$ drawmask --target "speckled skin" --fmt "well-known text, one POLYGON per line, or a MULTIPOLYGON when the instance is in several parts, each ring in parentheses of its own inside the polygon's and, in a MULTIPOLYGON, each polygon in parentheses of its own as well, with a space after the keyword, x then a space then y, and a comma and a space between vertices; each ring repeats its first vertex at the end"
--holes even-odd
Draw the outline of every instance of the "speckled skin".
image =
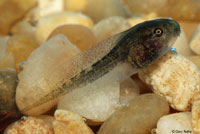
POLYGON ((175 42, 180 33, 180 27, 178 23, 172 20, 168 19, 156 19, 158 20, 147 21, 139 24, 133 27, 128 30, 113 36, 106 40, 102 42, 97 44, 92 48, 84 52, 72 59, 71 64, 73 64, 73 70, 69 70, 75 73, 74 74, 73 77, 62 84, 62 86, 55 89, 50 93, 45 96, 32 105, 23 109, 22 112, 26 111, 55 99, 76 88, 83 86, 96 80, 112 70, 120 63, 124 62, 128 62, 135 68, 140 69, 145 67, 153 62, 164 54, 168 51, 170 46, 175 42), (158 35, 154 32, 158 28, 162 30, 162 34, 158 35), (73 71, 77 69, 78 71, 73 71))

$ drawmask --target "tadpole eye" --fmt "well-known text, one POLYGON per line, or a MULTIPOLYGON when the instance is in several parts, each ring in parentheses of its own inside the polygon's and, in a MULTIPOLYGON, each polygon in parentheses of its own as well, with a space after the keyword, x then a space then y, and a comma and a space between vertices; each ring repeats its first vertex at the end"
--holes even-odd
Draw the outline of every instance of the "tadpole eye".
POLYGON ((159 28, 157 28, 156 30, 155 28, 154 34, 156 34, 156 36, 161 36, 163 32, 163 30, 159 28))

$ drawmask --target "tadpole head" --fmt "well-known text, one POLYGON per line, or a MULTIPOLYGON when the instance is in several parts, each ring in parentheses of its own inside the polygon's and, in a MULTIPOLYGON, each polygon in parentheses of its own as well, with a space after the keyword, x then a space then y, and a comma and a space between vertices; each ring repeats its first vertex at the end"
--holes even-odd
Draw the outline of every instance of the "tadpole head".
POLYGON ((157 59, 164 55, 174 43, 180 34, 181 30, 179 25, 176 21, 169 19, 157 19, 155 20, 147 21, 139 24, 128 30, 127 38, 129 38, 129 40, 133 40, 129 51, 128 60, 134 67, 138 68, 142 68, 152 63, 157 59))

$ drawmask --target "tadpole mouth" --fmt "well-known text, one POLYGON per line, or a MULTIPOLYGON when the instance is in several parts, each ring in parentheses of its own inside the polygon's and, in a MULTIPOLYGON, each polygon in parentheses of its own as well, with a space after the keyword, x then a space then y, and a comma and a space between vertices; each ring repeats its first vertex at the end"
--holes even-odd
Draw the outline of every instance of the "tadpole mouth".
POLYGON ((168 41, 168 47, 170 50, 171 46, 173 46, 174 45, 176 41, 179 37, 181 35, 181 31, 182 31, 180 26, 179 23, 174 20, 168 19, 168 27, 169 25, 168 31, 169 35, 168 36, 169 40, 168 41))
POLYGON ((177 37, 180 36, 181 32, 181 28, 179 24, 179 23, 174 20, 170 20, 169 18, 169 24, 170 22, 173 28, 171 32, 175 34, 172 35, 177 37))

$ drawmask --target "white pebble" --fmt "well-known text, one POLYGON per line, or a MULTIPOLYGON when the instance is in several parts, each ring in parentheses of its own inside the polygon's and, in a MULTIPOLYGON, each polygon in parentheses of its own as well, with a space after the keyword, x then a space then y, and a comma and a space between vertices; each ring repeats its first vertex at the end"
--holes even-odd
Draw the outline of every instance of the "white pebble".
POLYGON ((114 16, 113 17, 109 17, 100 21, 94 26, 93 31, 98 41, 99 42, 106 39, 107 38, 111 37, 113 35, 124 31, 130 28, 131 26, 128 21, 128 20, 122 17, 114 16))
POLYGON ((193 129, 192 131, 191 120, 191 113, 189 112, 180 112, 182 113, 177 113, 164 116, 160 118, 157 124, 157 126, 156 133, 159 134, 194 134, 193 129))
POLYGON ((31 53, 23 70, 19 75, 19 83, 17 87, 16 94, 16 100, 19 110, 21 110, 30 106, 32 107, 29 110, 23 111, 21 111, 25 114, 32 115, 38 115, 47 111, 53 107, 56 104, 57 100, 51 101, 42 105, 43 104, 39 105, 33 107, 31 105, 38 101, 43 97, 48 94, 54 89, 58 87, 60 85, 62 85, 62 81, 67 77, 65 64, 68 60, 78 54, 80 51, 77 47, 72 44, 71 43, 64 35, 56 35, 56 36, 49 40, 49 41, 42 45, 31 53))
POLYGON ((184 111, 190 108, 190 105, 195 97, 195 96, 199 94, 200 86, 200 72, 198 67, 189 60, 182 56, 182 55, 172 52, 167 54, 160 59, 155 63, 140 71, 139 74, 140 79, 142 80, 152 88, 154 92, 162 96, 164 96, 171 106, 177 110, 184 111))
POLYGON ((126 104, 131 100, 133 99, 140 94, 139 85, 138 87, 137 83, 130 78, 129 78, 125 80, 120 83, 120 101, 118 101, 122 104, 126 104))
POLYGON ((78 88, 67 94, 64 97, 58 104, 58 109, 63 109, 72 111, 77 113, 86 118, 96 122, 101 122, 106 120, 115 110, 117 106, 117 102, 119 101, 119 82, 113 80, 113 76, 108 74, 92 83, 87 85, 82 88, 78 88))

